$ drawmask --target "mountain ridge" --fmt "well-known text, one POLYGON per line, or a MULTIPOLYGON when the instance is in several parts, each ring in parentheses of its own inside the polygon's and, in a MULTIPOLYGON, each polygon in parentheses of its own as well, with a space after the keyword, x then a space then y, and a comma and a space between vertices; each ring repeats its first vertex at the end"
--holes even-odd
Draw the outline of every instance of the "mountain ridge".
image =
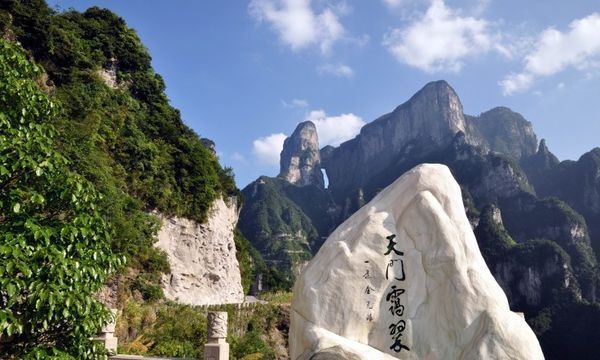
MULTIPOLYGON (((550 324, 554 318, 562 329, 573 321, 563 318, 559 309, 575 313, 589 310, 591 317, 600 317, 588 304, 597 304, 600 279, 597 256, 600 245, 599 228, 594 225, 600 223, 600 177, 593 174, 600 173, 600 149, 585 154, 577 161, 559 161, 549 150, 544 139, 538 143, 532 124, 520 114, 506 107, 495 107, 476 116, 464 114, 457 94, 446 81, 436 81, 426 85, 407 101, 364 126, 356 137, 335 147, 327 145, 320 150, 321 163, 330 182, 327 191, 333 200, 331 215, 337 215, 334 224, 340 224, 406 171, 421 163, 441 163, 447 165, 461 186, 465 208, 490 268, 506 292, 515 311, 523 311, 539 337, 549 360, 562 351, 553 345, 558 334, 550 324), (490 204, 498 209, 496 217, 505 220, 498 223, 491 221, 487 208, 490 204)), ((587 346, 582 340, 568 337, 583 349, 587 346)), ((306 214, 310 222, 315 221, 322 215, 306 214)), ((280 195, 293 202, 284 192, 280 195)), ((251 204, 258 208, 267 204, 251 204)), ((313 254, 318 249, 313 246, 310 250, 313 254)), ((288 182, 290 189, 296 186, 288 182)))

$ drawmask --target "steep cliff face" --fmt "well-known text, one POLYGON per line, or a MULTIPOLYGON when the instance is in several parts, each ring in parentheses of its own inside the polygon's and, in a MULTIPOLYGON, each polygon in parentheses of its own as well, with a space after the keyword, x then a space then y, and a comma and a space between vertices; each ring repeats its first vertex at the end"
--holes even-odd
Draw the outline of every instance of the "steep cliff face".
POLYGON ((162 222, 156 246, 166 252, 171 268, 171 273, 163 276, 162 281, 165 298, 179 302, 194 305, 233 303, 241 303, 244 299, 239 266, 236 256, 236 249, 234 239, 234 232, 238 219, 238 208, 235 198, 231 198, 226 201, 219 199, 214 202, 209 212, 208 220, 202 224, 192 220, 178 217, 168 217, 158 214, 162 222))
POLYGON ((545 139, 541 139, 537 152, 531 156, 523 158, 520 163, 528 178, 534 187, 537 194, 541 196, 547 196, 551 193, 551 189, 555 186, 551 183, 556 180, 549 176, 550 171, 551 172, 559 166, 560 162, 556 156, 549 151, 545 139))
POLYGON ((498 282, 506 294, 513 309, 524 311, 530 316, 537 313, 550 304, 557 300, 558 294, 568 293, 579 295, 578 283, 573 273, 567 253, 559 246, 550 241, 544 240, 525 241, 520 244, 514 241, 504 227, 501 210, 493 205, 489 205, 482 211, 479 224, 475 230, 475 234, 487 264, 498 282))
POLYGON ((280 172, 279 176, 292 184, 300 186, 314 185, 322 189, 324 188, 324 182, 323 175, 321 171, 321 162, 317 132, 314 123, 307 121, 299 124, 291 136, 285 139, 283 149, 280 156, 280 172))
POLYGON ((559 163, 551 153, 545 148, 541 148, 535 156, 529 158, 524 167, 533 178, 537 193, 542 196, 555 196, 565 201, 574 209, 584 216, 590 229, 593 247, 596 252, 600 252, 600 148, 595 149, 583 155, 576 161, 564 161, 559 163))
POLYGON ((504 223, 507 229, 518 242, 522 243, 530 239, 545 239, 559 245, 570 257, 574 274, 580 285, 582 297, 590 301, 595 301, 598 297, 598 287, 597 260, 593 249, 585 219, 564 202, 556 198, 547 198, 541 200, 530 194, 522 194, 512 198, 503 199, 499 204, 504 214, 504 223))
MULTIPOLYGON (((436 81, 428 84, 405 103, 396 108, 393 112, 385 115, 363 127, 359 135, 354 139, 342 144, 338 148, 326 147, 321 151, 321 157, 329 179, 329 187, 335 199, 340 203, 348 200, 355 201, 357 191, 364 190, 366 202, 380 189, 386 186, 411 167, 421 162, 445 156, 439 152, 455 142, 459 133, 462 144, 477 148, 475 152, 484 157, 489 151, 514 161, 536 154, 537 140, 531 124, 519 114, 503 107, 495 108, 476 117, 465 115, 459 98, 454 90, 444 81, 436 81)), ((508 195, 513 194, 520 188, 528 188, 526 177, 506 160, 491 159, 487 178, 482 179, 480 186, 482 194, 491 190, 508 195)), ((466 153, 454 160, 468 160, 472 154, 466 153)))
POLYGON ((471 187, 471 194, 476 198, 487 201, 494 202, 498 199, 514 196, 523 192, 531 192, 532 190, 524 173, 513 163, 502 157, 492 154, 488 154, 483 164, 482 176, 478 179, 477 184, 471 187))
MULTIPOLYGON (((373 174, 381 172, 400 156, 411 152, 412 148, 419 148, 421 154, 449 144, 458 131, 466 132, 466 125, 461 103, 455 91, 444 81, 436 81, 428 84, 405 103, 397 107, 394 111, 379 118, 363 127, 357 137, 342 144, 337 148, 324 150, 322 160, 329 179, 329 186, 335 199, 339 202, 343 202, 347 194, 364 186, 373 174)), ((476 142, 469 135, 467 141, 476 142)))
POLYGON ((525 119, 519 114, 506 107, 497 107, 483 113, 477 117, 468 116, 467 120, 472 126, 475 133, 473 136, 480 136, 482 141, 491 151, 503 154, 515 160, 530 156, 536 153, 538 142, 531 123, 525 119))

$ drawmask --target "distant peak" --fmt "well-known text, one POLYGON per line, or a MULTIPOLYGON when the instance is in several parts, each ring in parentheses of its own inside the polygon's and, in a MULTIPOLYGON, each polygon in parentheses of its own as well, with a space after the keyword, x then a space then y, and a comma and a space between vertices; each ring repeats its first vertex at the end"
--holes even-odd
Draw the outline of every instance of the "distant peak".
POLYGON ((448 82, 445 80, 438 80, 436 81, 432 81, 426 84, 423 88, 424 89, 429 87, 440 88, 448 88, 452 89, 448 82))
POLYGON ((525 120, 522 116, 522 115, 505 106, 497 106, 481 114, 482 116, 487 115, 487 116, 496 115, 494 116, 505 114, 514 116, 520 120, 525 120))
POLYGON ((324 182, 321 170, 321 162, 317 132, 315 124, 309 120, 298 124, 292 135, 285 140, 282 152, 280 158, 280 172, 279 176, 292 184, 301 186, 310 185, 315 185, 324 189, 324 182))
POLYGON ((305 121, 298 124, 294 132, 295 133, 300 131, 303 129, 308 128, 312 128, 316 130, 316 126, 312 121, 308 120, 309 121, 305 121))
POLYGON ((450 85, 447 81, 443 80, 439 80, 437 81, 433 81, 428 83, 418 92, 416 93, 418 94, 422 92, 427 93, 433 92, 450 93, 454 95, 455 96, 457 96, 456 92, 450 85))
POLYGON ((541 139, 538 149, 538 153, 542 154, 546 154, 549 153, 549 150, 546 144, 546 140, 545 139, 541 139))
POLYGON ((436 100, 443 104, 444 103, 458 103, 462 109, 459 98, 455 90, 444 80, 439 80, 428 83, 416 93, 415 93, 409 101, 415 101, 418 99, 429 99, 436 100))

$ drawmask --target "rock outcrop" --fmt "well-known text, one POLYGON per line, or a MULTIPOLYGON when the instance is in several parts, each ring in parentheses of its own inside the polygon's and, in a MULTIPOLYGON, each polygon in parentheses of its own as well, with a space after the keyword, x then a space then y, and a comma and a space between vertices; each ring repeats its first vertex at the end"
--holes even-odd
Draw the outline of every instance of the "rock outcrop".
POLYGON ((323 166, 327 171, 329 186, 337 202, 343 202, 348 194, 364 186, 371 178, 396 162, 414 148, 419 148, 422 154, 450 144, 456 133, 461 132, 466 134, 468 143, 478 143, 468 131, 461 103, 455 91, 444 81, 436 81, 426 85, 409 100, 392 111, 364 126, 357 137, 342 144, 334 149, 327 149, 323 153, 323 166))
POLYGON ((460 188, 444 165, 422 165, 410 171, 383 190, 371 201, 335 230, 305 269, 294 288, 290 337, 291 359, 330 358, 344 354, 350 359, 544 359, 539 343, 524 319, 510 310, 507 298, 485 264, 464 211, 460 188))
POLYGON ((324 182, 323 175, 321 171, 321 162, 317 132, 314 123, 307 121, 299 124, 291 136, 285 139, 283 149, 280 156, 280 172, 279 176, 292 184, 300 186, 314 185, 322 189, 324 188, 324 182))
MULTIPOLYGON (((430 158, 439 157, 439 153, 452 144, 459 133, 464 143, 477 148, 483 156, 490 152, 500 154, 517 162, 536 153, 537 138, 530 123, 519 114, 505 107, 498 107, 483 113, 479 116, 471 116, 464 114, 461 102, 457 94, 446 81, 435 81, 427 84, 405 103, 363 127, 359 135, 335 148, 329 146, 322 149, 321 158, 329 180, 329 188, 338 204, 342 204, 348 199, 354 201, 355 195, 360 189, 364 190, 368 202, 377 191, 386 186, 408 169, 404 165, 409 164, 409 168, 430 158)), ((503 174, 513 178, 512 174, 503 174)))
POLYGON ((467 122, 471 123, 473 127, 471 129, 475 134, 472 136, 478 136, 483 144, 493 152, 501 153, 513 159, 518 160, 535 154, 538 144, 537 138, 534 132, 532 124, 524 118, 521 114, 517 113, 506 107, 497 107, 483 113, 477 117, 467 116, 467 122))
POLYGON ((556 298, 582 297, 578 282, 574 276, 569 255, 559 246, 555 242, 547 240, 528 240, 518 244, 513 240, 504 227, 501 210, 492 204, 483 209, 480 220, 475 232, 480 248, 488 266, 496 279, 508 297, 511 308, 524 312, 531 318, 536 316, 540 311, 552 305, 556 298))
POLYGON ((119 84, 118 83, 117 73, 118 71, 118 61, 112 57, 107 63, 104 68, 98 70, 98 74, 101 80, 108 86, 113 89, 117 89, 119 84))
POLYGON ((244 299, 239 266, 236 256, 236 249, 234 239, 234 231, 238 218, 238 209, 235 198, 231 198, 226 202, 219 198, 212 205, 207 222, 203 224, 188 219, 176 217, 166 217, 159 214, 162 224, 159 234, 157 246, 167 253, 172 273, 163 276, 162 282, 165 298, 182 303, 196 305, 232 303, 241 303, 244 299))

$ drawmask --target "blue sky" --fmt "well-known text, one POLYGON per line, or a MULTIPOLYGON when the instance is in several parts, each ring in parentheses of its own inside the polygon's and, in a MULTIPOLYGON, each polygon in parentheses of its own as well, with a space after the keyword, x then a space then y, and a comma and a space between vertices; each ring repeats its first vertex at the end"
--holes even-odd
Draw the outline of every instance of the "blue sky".
POLYGON ((466 113, 476 115, 497 106, 508 106, 532 122, 539 138, 546 138, 550 149, 561 159, 575 159, 600 144, 600 0, 573 1, 457 0, 278 0, 227 1, 83 0, 48 0, 50 5, 81 10, 94 5, 111 9, 124 18, 136 30, 153 57, 153 66, 165 79, 171 104, 180 109, 185 122, 198 133, 215 141, 221 162, 234 168, 238 186, 243 187, 261 175, 276 176, 278 152, 284 137, 292 132, 298 122, 309 119, 316 123, 322 145, 338 143, 354 136, 362 124, 371 121, 402 103, 429 81, 445 78, 459 94, 466 113))

